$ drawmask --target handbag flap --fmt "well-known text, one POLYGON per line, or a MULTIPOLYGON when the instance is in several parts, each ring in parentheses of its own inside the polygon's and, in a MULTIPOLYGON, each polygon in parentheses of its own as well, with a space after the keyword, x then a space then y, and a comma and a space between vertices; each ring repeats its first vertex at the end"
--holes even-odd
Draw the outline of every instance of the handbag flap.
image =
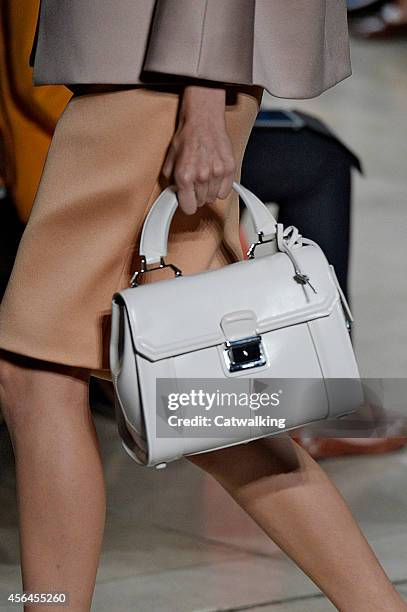
MULTIPOLYGON (((153 361, 188 352, 224 343, 226 339, 224 321, 233 321, 234 315, 249 313, 254 320, 255 333, 261 333, 311 320, 329 315, 338 299, 338 294, 329 265, 322 251, 317 246, 307 245, 294 249, 295 257, 302 270, 309 278, 311 284, 301 284, 294 278, 295 272, 292 260, 284 253, 280 252, 255 259, 240 261, 215 270, 210 270, 191 275, 178 277, 125 289, 115 294, 113 298, 118 305, 123 304, 127 311, 131 329, 133 344, 136 352, 153 361)), ((248 326, 248 319, 243 316, 248 326)))

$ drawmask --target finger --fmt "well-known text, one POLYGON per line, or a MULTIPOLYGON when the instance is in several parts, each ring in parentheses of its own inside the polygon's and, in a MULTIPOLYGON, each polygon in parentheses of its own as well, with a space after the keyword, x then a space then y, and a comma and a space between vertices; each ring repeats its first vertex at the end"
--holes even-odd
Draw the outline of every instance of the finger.
POLYGON ((162 173, 165 178, 169 180, 172 176, 174 170, 175 156, 174 152, 172 148, 171 147, 167 154, 167 156, 162 168, 162 173))
POLYGON ((192 212, 187 212, 188 210, 196 208, 197 204, 194 188, 194 184, 195 176, 193 167, 183 162, 183 160, 176 160, 174 171, 174 179, 175 187, 178 193, 178 199, 181 199, 180 207, 185 210, 188 214, 192 214, 192 212))
POLYGON ((194 182, 194 186, 196 197, 197 203, 199 207, 200 207, 206 204, 207 200, 208 192, 208 181, 202 182, 204 181, 199 180, 194 182))
POLYGON ((197 210, 198 204, 193 184, 189 185, 191 186, 179 188, 177 191, 177 195, 179 206, 183 212, 189 215, 194 214, 197 210))
POLYGON ((233 187, 234 175, 228 175, 222 180, 220 188, 218 192, 218 198, 222 199, 226 199, 230 194, 232 190, 233 187))
POLYGON ((207 203, 213 203, 217 199, 219 191, 220 191, 223 179, 223 172, 216 175, 215 171, 209 182, 207 198, 207 203))
POLYGON ((194 183, 198 206, 203 206, 207 202, 209 182, 211 174, 211 168, 206 159, 202 159, 197 163, 196 170, 196 174, 194 183))
POLYGON ((233 187, 233 182, 235 178, 236 172, 236 165, 233 156, 229 155, 224 159, 224 169, 225 169, 222 182, 217 196, 221 199, 226 199, 229 195, 233 187))

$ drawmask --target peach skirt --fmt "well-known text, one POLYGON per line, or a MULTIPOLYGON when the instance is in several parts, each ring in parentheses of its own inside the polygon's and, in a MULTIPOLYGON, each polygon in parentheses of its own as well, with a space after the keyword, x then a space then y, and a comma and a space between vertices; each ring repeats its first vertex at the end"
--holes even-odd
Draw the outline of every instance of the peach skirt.
MULTIPOLYGON (((111 297, 115 291, 128 286, 131 274, 138 265, 137 247, 143 220, 149 208, 162 189, 160 171, 176 125, 180 94, 177 90, 132 88, 73 96, 57 125, 29 221, 20 244, 12 274, 0 310, 0 348, 42 360, 91 369, 94 375, 109 378, 108 353, 111 297)), ((192 217, 177 211, 170 232, 168 259, 182 269, 185 274, 219 266, 241 257, 238 228, 238 200, 233 194, 228 199, 203 207, 192 217)), ((240 164, 258 108, 259 89, 231 91, 226 113, 227 125, 237 159, 240 164)))

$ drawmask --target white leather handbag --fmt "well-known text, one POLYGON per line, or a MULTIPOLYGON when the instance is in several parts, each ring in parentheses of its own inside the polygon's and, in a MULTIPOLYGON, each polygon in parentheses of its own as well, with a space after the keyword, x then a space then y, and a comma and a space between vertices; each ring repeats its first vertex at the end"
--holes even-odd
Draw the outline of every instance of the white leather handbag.
MULTIPOLYGON (((110 364, 116 397, 116 414, 123 447, 138 464, 160 467, 185 455, 205 452, 279 433, 276 419, 269 418, 271 424, 247 420, 247 426, 194 431, 184 424, 189 412, 188 401, 182 407, 183 420, 174 429, 168 418, 176 416, 159 384, 179 397, 191 380, 195 389, 200 380, 204 387, 208 382, 251 391, 264 380, 263 390, 272 381, 278 381, 276 389, 281 393, 284 380, 288 390, 286 400, 266 408, 268 416, 284 417, 284 431, 313 422, 336 418, 354 412, 363 402, 362 387, 349 333, 352 317, 333 270, 318 245, 302 237, 295 227, 282 228, 259 198, 236 182, 234 187, 251 213, 259 240, 249 250, 249 258, 218 269, 185 276, 174 265, 165 263, 170 224, 178 204, 176 193, 168 187, 153 204, 145 220, 140 245, 142 269, 134 274, 131 286, 113 295, 110 353, 110 364), (168 279, 139 285, 140 276, 163 266, 173 272, 168 279), (256 246, 269 242, 273 252, 260 256, 256 246)), ((211 414, 207 407, 201 411, 211 414)))

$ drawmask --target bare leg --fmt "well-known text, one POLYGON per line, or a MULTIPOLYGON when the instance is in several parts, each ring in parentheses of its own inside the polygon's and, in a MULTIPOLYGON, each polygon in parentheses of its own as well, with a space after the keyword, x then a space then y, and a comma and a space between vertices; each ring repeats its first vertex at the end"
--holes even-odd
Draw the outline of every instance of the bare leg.
POLYGON ((215 477, 237 502, 255 521, 299 566, 321 589, 341 612, 391 612, 406 611, 407 607, 385 574, 377 559, 353 518, 345 502, 325 473, 306 451, 289 438, 273 438, 192 457, 191 461, 215 477))
MULTIPOLYGON (((102 468, 96 435, 88 404, 88 371, 59 367, 48 363, 17 358, 9 362, 10 354, 0 353, 0 399, 2 410, 10 432, 15 455, 20 527, 20 542, 23 584, 24 591, 34 592, 68 592, 70 604, 64 609, 86 612, 90 609, 102 539, 105 513, 105 498, 102 468)), ((25 610, 50 611, 54 606, 34 607, 27 606, 25 610)))

